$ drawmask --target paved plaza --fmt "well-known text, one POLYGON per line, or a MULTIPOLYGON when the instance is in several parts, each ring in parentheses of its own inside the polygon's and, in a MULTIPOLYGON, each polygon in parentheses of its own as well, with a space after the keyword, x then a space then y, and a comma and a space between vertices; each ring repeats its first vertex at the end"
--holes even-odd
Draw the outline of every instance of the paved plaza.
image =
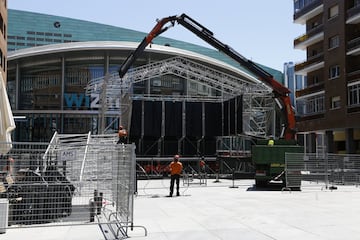
MULTIPOLYGON (((351 240, 360 239, 360 187, 354 186, 337 186, 337 190, 329 190, 322 184, 303 182, 302 191, 293 191, 257 190, 253 188, 254 180, 238 180, 234 181, 221 179, 219 183, 209 178, 206 185, 198 183, 196 179, 188 185, 181 182, 180 197, 168 197, 169 179, 160 179, 158 180, 142 180, 138 182, 138 194, 135 198, 134 207, 134 229, 128 232, 131 239, 160 240, 190 239, 199 240, 229 240, 233 239, 266 240, 290 240, 337 240, 341 239, 351 240), (145 231, 143 227, 147 229, 147 237, 145 231)), ((8 229, 5 234, 0 235, 0 239, 4 240, 23 239, 49 240, 72 239, 104 239, 97 225, 91 226, 76 226, 12 229, 8 229)))

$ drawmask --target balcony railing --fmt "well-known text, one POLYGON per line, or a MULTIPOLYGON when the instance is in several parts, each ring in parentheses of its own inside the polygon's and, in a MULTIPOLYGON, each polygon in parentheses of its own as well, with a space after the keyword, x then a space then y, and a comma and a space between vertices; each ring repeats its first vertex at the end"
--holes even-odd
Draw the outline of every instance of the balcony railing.
POLYGON ((306 98, 298 99, 296 103, 297 103, 296 110, 297 108, 297 113, 300 117, 304 117, 317 115, 322 114, 325 112, 325 95, 322 93, 315 96, 313 96, 306 98))
POLYGON ((294 46, 295 46, 306 41, 317 34, 324 31, 324 25, 323 24, 316 26, 317 27, 311 29, 305 34, 299 37, 294 40, 294 46))
POLYGON ((347 19, 351 18, 359 14, 360 14, 360 4, 357 5, 347 10, 347 19))
POLYGON ((323 52, 308 58, 307 61, 295 65, 295 71, 299 71, 305 69, 305 68, 317 63, 324 61, 324 54, 323 52))
POLYGON ((305 14, 308 13, 315 8, 323 4, 323 0, 316 0, 312 2, 302 8, 295 11, 294 16, 294 20, 295 20, 305 14))
POLYGON ((296 91, 296 97, 299 97, 311 94, 317 92, 318 92, 324 89, 324 82, 320 82, 322 83, 319 83, 312 85, 306 87, 306 88, 299 90, 296 91))
POLYGON ((359 80, 360 78, 360 70, 354 70, 356 71, 352 71, 347 74, 347 79, 348 83, 359 80))
POLYGON ((347 47, 347 51, 349 52, 354 50, 358 48, 360 48, 360 37, 353 39, 349 41, 348 40, 347 47))

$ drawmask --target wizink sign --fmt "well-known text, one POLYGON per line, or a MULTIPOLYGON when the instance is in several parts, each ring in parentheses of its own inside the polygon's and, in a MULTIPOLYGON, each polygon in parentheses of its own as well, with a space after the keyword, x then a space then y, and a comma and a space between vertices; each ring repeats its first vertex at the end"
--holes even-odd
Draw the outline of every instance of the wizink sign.
MULTIPOLYGON (((78 109, 82 108, 93 109, 97 109, 101 108, 100 94, 95 94, 87 95, 80 93, 81 94, 75 93, 64 93, 65 105, 66 108, 74 108, 78 109)), ((114 108, 120 108, 121 104, 120 102, 120 98, 110 98, 106 97, 107 107, 114 108)))

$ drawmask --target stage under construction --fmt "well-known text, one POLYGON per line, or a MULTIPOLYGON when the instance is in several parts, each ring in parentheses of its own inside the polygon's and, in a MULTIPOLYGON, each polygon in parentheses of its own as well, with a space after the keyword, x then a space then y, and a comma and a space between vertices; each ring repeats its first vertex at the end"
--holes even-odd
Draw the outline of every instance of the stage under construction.
POLYGON ((137 157, 167 157, 177 154, 190 158, 200 156, 216 157, 219 144, 219 137, 223 137, 243 135, 264 138, 272 133, 275 119, 275 106, 271 89, 258 80, 245 73, 241 76, 205 63, 178 56, 147 64, 131 69, 122 79, 115 73, 91 80, 88 85, 86 91, 89 96, 93 94, 100 96, 99 102, 101 107, 99 133, 105 133, 116 128, 115 123, 125 126, 129 131, 129 141, 135 143, 137 157))

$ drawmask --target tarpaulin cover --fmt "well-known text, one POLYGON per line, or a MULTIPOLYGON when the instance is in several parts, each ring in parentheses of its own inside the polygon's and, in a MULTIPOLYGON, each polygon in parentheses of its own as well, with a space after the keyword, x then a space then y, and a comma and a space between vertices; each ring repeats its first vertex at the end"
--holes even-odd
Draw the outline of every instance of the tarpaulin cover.
POLYGON ((2 74, 0 72, 0 142, 4 143, 6 144, 0 144, 0 154, 6 154, 12 148, 11 131, 13 131, 14 130, 16 126, 14 120, 11 108, 6 90, 5 82, 4 82, 2 74))

